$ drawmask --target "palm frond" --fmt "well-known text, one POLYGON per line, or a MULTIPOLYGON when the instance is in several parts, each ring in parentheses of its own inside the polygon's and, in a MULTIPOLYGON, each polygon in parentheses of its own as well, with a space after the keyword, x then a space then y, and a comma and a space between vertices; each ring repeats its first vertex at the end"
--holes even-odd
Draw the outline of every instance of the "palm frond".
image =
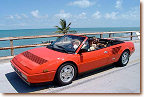
POLYGON ((70 22, 67 27, 69 27, 71 24, 71 22, 70 22))
POLYGON ((57 31, 53 33, 60 33, 58 34, 62 33, 63 35, 63 31, 57 31))
POLYGON ((68 31, 70 29, 71 21, 66 28, 68 31))
POLYGON ((62 29, 66 28, 66 21, 64 19, 60 19, 60 24, 62 28, 62 29))
POLYGON ((63 29, 57 26, 54 26, 58 29, 57 30, 63 31, 63 29))
POLYGON ((77 33, 77 31, 75 30, 70 30, 67 32, 73 33, 77 33))
POLYGON ((71 27, 67 27, 66 30, 69 30, 70 28, 71 27))
POLYGON ((53 26, 57 28, 60 26, 53 26))

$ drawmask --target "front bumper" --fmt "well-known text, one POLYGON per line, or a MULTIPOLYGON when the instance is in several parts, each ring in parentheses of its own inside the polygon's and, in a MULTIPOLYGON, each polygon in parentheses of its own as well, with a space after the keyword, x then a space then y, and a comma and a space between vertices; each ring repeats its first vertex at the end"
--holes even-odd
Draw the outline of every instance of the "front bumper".
POLYGON ((23 76, 22 78, 22 74, 17 68, 13 67, 15 66, 11 64, 12 67, 20 78, 29 85, 32 84, 26 80, 28 79, 25 79, 23 76))
POLYGON ((29 85, 35 83, 40 83, 53 81, 55 74, 56 71, 46 72, 47 73, 34 74, 32 75, 28 74, 22 70, 15 64, 11 61, 12 64, 11 64, 13 68, 20 78, 29 85), (27 77, 23 77, 22 74, 26 76, 27 77))

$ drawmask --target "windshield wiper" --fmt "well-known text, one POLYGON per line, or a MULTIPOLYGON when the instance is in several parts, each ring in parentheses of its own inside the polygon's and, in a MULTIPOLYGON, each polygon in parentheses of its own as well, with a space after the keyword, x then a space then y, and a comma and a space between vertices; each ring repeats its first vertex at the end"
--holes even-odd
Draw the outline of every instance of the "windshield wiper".
POLYGON ((69 53, 69 51, 67 51, 64 47, 57 45, 56 46, 60 48, 61 48, 67 53, 69 53))

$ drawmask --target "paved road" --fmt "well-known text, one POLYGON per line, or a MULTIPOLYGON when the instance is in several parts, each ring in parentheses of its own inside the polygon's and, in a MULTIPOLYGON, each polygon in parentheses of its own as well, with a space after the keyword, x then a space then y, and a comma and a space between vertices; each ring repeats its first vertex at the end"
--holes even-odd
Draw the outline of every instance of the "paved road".
POLYGON ((0 92, 3 93, 26 93, 30 92, 35 93, 139 93, 140 91, 140 43, 135 43, 136 50, 134 54, 130 57, 130 60, 127 66, 125 67, 115 67, 111 65, 100 70, 96 70, 79 76, 72 84, 66 86, 58 87, 55 86, 51 83, 46 84, 41 86, 30 87, 21 80, 14 71, 11 67, 9 62, 0 62, 0 92))

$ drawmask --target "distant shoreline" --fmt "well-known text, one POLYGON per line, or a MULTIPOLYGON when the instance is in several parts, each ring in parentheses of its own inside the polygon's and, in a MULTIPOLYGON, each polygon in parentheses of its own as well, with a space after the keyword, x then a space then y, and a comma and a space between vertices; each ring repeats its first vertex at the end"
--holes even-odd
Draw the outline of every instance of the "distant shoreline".
MULTIPOLYGON (((9 30, 0 30, 0 37, 13 37, 26 36, 30 36, 45 35, 52 35, 55 33, 52 33, 58 30, 55 28, 48 28, 46 29, 25 29, 9 30)), ((140 29, 140 27, 98 27, 96 28, 71 28, 71 30, 74 30, 78 32, 76 33, 86 33, 101 32, 111 32, 126 31, 139 31, 140 29)))
MULTIPOLYGON (((70 28, 73 29, 84 29, 91 28, 89 29, 98 28, 141 28, 139 27, 79 27, 77 28, 70 28)), ((31 30, 36 29, 34 30, 38 29, 36 30, 43 29, 57 29, 55 28, 23 28, 25 29, 21 28, 23 29, 0 29, 0 31, 13 30, 31 30)))

